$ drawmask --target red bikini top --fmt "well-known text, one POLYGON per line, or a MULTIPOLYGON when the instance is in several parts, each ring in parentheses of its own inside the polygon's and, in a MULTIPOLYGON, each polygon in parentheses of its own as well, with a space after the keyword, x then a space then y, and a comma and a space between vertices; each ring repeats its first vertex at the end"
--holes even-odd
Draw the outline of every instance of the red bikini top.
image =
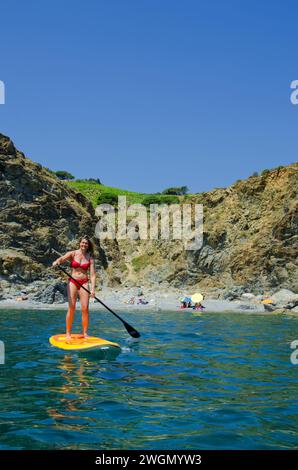
POLYGON ((80 268, 84 270, 88 270, 88 269, 90 265, 90 260, 87 262, 89 263, 81 264, 75 260, 73 259, 71 263, 71 267, 74 268, 80 268))

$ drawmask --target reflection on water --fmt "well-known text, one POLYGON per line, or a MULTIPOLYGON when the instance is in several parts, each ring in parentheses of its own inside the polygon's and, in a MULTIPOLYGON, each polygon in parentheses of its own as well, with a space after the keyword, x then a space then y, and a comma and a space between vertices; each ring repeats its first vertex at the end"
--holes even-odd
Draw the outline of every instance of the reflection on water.
MULTIPOLYGON (((297 447, 297 425, 298 409, 296 397, 298 368, 290 363, 290 343, 295 337, 298 322, 296 318, 247 315, 237 315, 149 313, 130 315, 129 321, 143 332, 140 342, 124 341, 125 332, 119 334, 119 325, 112 321, 104 337, 122 343, 122 351, 105 351, 100 354, 79 354, 60 351, 48 345, 48 337, 57 332, 57 327, 62 321, 61 312, 0 312, 1 338, 6 344, 6 365, 0 367, 1 410, 0 415, 0 448, 5 449, 178 449, 262 449, 271 448, 288 449, 297 447), (23 331, 23 337, 19 337, 18 331, 23 331)), ((98 316, 93 320, 94 331, 100 331, 101 320, 98 316)))

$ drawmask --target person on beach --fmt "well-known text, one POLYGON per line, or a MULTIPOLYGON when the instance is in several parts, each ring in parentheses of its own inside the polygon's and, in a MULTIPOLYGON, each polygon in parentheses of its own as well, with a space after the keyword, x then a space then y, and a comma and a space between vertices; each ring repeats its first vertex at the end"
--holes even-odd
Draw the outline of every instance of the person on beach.
POLYGON ((181 302, 180 309, 193 308, 192 305, 191 298, 189 297, 180 297, 179 300, 181 302))
POLYGON ((202 310, 206 308, 199 302, 197 302, 192 308, 195 310, 204 311, 202 310))
POLYGON ((95 294, 95 288, 96 276, 93 255, 94 248, 92 243, 88 236, 82 236, 79 241, 79 249, 68 252, 53 262, 53 267, 61 264, 68 260, 72 261, 70 265, 72 269, 71 275, 74 279, 69 278, 67 290, 68 294, 68 311, 66 317, 66 339, 71 340, 71 332, 76 306, 77 298, 79 294, 82 311, 82 318, 83 336, 88 339, 89 309, 89 293, 80 287, 83 286, 89 290, 89 279, 87 273, 90 269, 91 291, 91 297, 94 298, 95 294))
POLYGON ((139 285, 138 287, 137 296, 139 297, 143 296, 143 292, 141 287, 139 285))

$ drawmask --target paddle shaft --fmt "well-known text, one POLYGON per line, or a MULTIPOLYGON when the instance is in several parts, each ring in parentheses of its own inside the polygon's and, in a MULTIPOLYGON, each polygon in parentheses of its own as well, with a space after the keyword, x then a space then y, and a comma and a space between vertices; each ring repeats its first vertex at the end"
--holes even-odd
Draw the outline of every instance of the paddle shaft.
MULTIPOLYGON (((136 330, 130 325, 126 322, 117 314, 112 310, 103 302, 98 298, 99 297, 94 296, 95 299, 122 322, 125 327, 127 331, 131 336, 136 338, 140 337, 140 333, 136 330)), ((59 269, 64 272, 67 276, 76 282, 78 281, 70 275, 66 270, 59 265, 58 264, 59 269)), ((92 293, 86 288, 83 285, 79 288, 81 288, 90 294, 92 293)), ((61 254, 56 251, 57 250, 52 249, 52 251, 59 255, 61 258, 61 254)))

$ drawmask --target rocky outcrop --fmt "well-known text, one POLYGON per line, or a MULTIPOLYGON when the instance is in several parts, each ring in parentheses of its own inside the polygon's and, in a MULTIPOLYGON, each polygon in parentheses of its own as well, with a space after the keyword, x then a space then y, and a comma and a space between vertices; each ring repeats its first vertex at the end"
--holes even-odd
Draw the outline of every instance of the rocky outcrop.
POLYGON ((67 301, 67 290, 65 282, 60 282, 59 280, 58 282, 54 282, 49 285, 44 289, 36 294, 37 295, 32 296, 32 300, 48 304, 57 303, 63 303, 67 301))
POLYGON ((251 177, 247 180, 238 182, 226 189, 218 189, 188 197, 181 198, 181 202, 202 203, 204 208, 204 238, 203 245, 198 251, 185 251, 183 244, 178 241, 119 241, 117 245, 110 242, 109 250, 118 254, 111 257, 113 265, 113 272, 118 271, 117 278, 119 284, 141 282, 145 285, 160 284, 166 286, 182 288, 192 286, 204 292, 212 292, 216 289, 221 289, 223 297, 231 300, 245 292, 256 294, 268 291, 272 293, 284 287, 298 293, 298 267, 297 263, 298 231, 298 200, 297 196, 298 182, 298 163, 267 172, 262 176, 251 177))
POLYGON ((298 294, 296 294, 287 289, 282 289, 271 296, 271 299, 276 308, 281 308, 292 309, 298 306, 298 294))
MULTIPOLYGON (((230 300, 240 298, 243 293, 248 292, 252 295, 268 292, 272 294, 282 288, 298 292, 297 240, 298 216, 298 163, 267 172, 262 176, 251 177, 224 189, 216 189, 207 193, 180 197, 180 202, 204 204, 204 233, 203 246, 195 251, 186 251, 181 241, 155 240, 138 241, 126 240, 97 242, 97 264, 101 282, 108 286, 157 286, 165 288, 194 289, 230 300)), ((69 187, 40 165, 31 161, 15 148, 10 139, 0 134, 0 237, 1 241, 0 258, 0 276, 7 290, 9 282, 27 284, 57 276, 50 267, 53 257, 48 250, 52 247, 62 252, 73 248, 78 236, 85 233, 92 236, 97 222, 92 205, 83 195, 69 187)), ((46 298, 59 299, 59 294, 51 291, 46 298)))
POLYGON ((61 252, 74 248, 74 244, 79 236, 83 234, 93 235, 95 221, 93 208, 90 202, 81 194, 71 189, 39 164, 33 162, 17 150, 9 138, 0 133, 0 238, 1 242, 0 257, 0 279, 13 282, 28 283, 40 278, 57 277, 50 265, 56 256, 51 253, 50 248, 54 248, 61 252))

